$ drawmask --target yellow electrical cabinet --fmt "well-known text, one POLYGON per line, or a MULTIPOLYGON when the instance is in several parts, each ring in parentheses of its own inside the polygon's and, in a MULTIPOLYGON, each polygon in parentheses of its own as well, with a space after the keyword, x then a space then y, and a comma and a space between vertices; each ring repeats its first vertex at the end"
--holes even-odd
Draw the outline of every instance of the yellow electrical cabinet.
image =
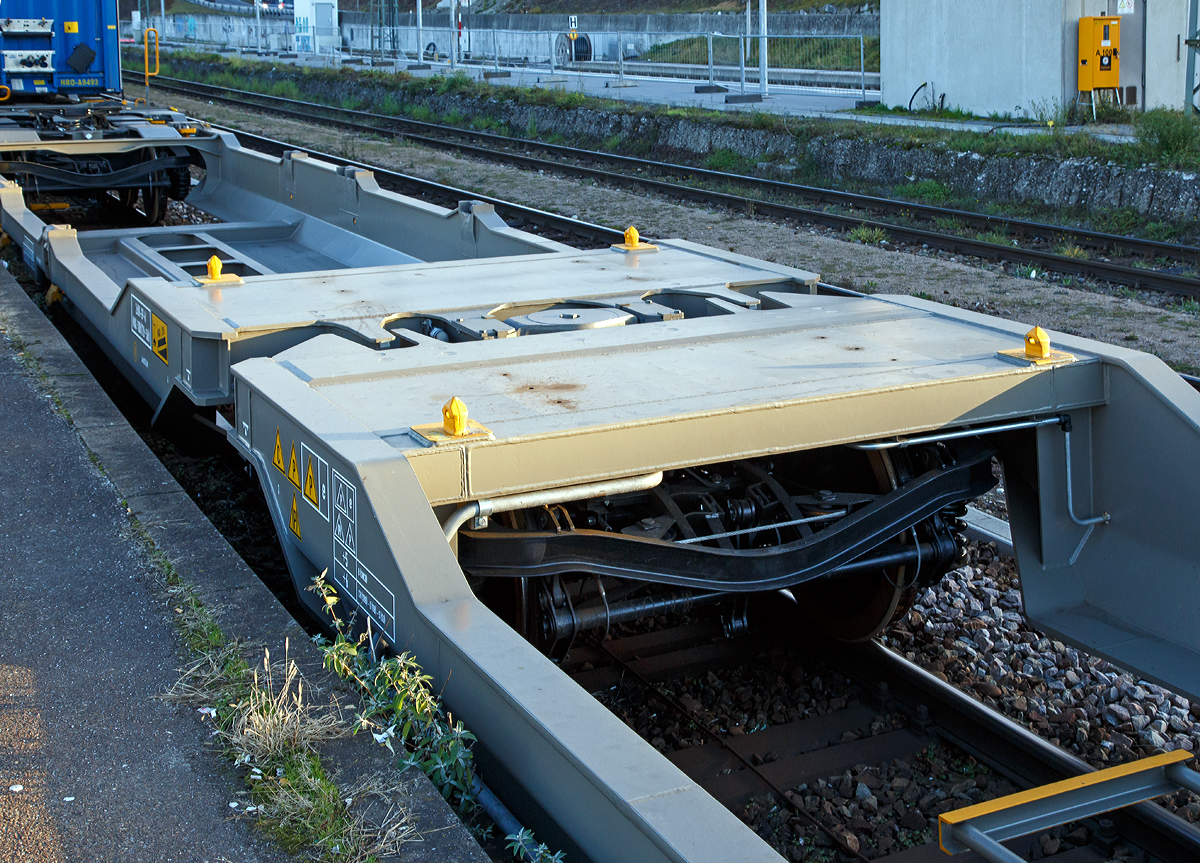
POLYGON ((1079 18, 1079 46, 1078 91, 1117 89, 1119 84, 1120 18, 1111 16, 1088 16, 1079 18))

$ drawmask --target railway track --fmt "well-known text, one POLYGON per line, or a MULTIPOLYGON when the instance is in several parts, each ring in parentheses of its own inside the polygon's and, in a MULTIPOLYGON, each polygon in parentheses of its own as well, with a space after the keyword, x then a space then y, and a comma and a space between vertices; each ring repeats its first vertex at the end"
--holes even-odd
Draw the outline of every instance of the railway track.
POLYGON ((1189 297, 1200 297, 1200 279, 1181 271, 1200 264, 1200 248, 839 191, 516 138, 451 126, 334 107, 162 77, 154 85, 163 91, 303 121, 321 123, 366 134, 389 135, 428 147, 451 150, 528 170, 545 170, 783 220, 824 225, 842 230, 879 229, 893 240, 991 260, 1026 265, 1045 271, 1189 297), (948 221, 973 231, 1001 231, 1020 245, 1008 245, 936 230, 787 202, 797 198, 824 205, 931 223, 948 221), (1063 255, 1050 249, 1066 244, 1101 254, 1137 258, 1144 266, 1063 255), (714 189, 712 184, 749 191, 755 194, 714 189), (1177 262, 1175 267, 1156 268, 1152 265, 1161 261, 1177 262), (659 179, 667 175, 683 182, 659 179))
MULTIPOLYGON (((819 819, 802 800, 827 778, 890 761, 914 762, 931 746, 944 743, 966 754, 1019 788, 1034 787, 1094 771, 1090 766, 877 643, 842 645, 833 653, 826 644, 795 637, 796 628, 775 626, 738 638, 726 638, 720 623, 698 621, 674 628, 577 645, 562 666, 578 684, 606 702, 633 700, 669 717, 657 720, 666 726, 671 715, 695 732, 666 756, 726 806, 736 811, 757 797, 770 794, 767 805, 780 807, 825 834, 832 846, 856 860, 868 860, 857 841, 819 819), (675 694, 683 679, 761 661, 770 653, 782 653, 780 643, 798 647, 803 664, 818 663, 849 679, 862 697, 830 712, 771 725, 743 735, 718 727, 691 696, 675 694)), ((1147 803, 1109 814, 1106 824, 1087 822, 1092 845, 1080 847, 1071 860, 1106 860, 1117 836, 1159 861, 1190 860, 1200 858, 1200 833, 1155 804, 1147 803)), ((893 853, 895 859, 907 861, 945 859, 935 843, 893 853)), ((1012 842, 1013 850, 1025 851, 1031 837, 1012 842)), ((886 787, 875 789, 883 799, 886 787)), ((891 807, 881 798, 880 809, 891 807)))

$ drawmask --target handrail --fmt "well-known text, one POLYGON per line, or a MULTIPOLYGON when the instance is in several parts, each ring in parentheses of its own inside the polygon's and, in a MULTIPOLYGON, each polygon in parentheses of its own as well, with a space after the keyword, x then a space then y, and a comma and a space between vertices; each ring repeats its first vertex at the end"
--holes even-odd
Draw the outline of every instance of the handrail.
POLYGON ((156 28, 147 28, 144 32, 144 67, 146 98, 148 104, 148 99, 149 81, 150 77, 158 76, 160 71, 159 34, 156 28), (149 37, 152 32, 154 35, 155 55, 155 69, 152 73, 149 68, 149 37))

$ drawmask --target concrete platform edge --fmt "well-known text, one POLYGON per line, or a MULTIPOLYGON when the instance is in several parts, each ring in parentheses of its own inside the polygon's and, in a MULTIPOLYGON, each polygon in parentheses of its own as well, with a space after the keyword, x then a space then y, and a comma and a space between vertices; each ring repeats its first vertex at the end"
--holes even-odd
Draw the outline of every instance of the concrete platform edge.
MULTIPOLYGON (((325 690, 342 684, 323 671, 321 654, 303 629, 221 535, 137 434, 57 329, 5 268, 0 273, 0 321, 34 365, 31 371, 52 398, 128 511, 188 585, 193 586, 227 636, 269 648, 277 659, 287 650, 315 689, 325 690)), ((403 774, 413 821, 422 839, 405 845, 401 855, 387 861, 466 863, 485 863, 490 860, 426 776, 412 768, 403 774)), ((394 768, 392 757, 364 734, 334 743, 321 753, 327 769, 344 788, 373 773, 394 768)))

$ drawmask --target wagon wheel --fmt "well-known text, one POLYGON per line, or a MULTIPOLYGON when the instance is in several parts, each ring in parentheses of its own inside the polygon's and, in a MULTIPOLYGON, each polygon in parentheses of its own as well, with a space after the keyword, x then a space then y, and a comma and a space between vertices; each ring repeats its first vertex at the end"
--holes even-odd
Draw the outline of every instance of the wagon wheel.
MULTIPOLYGON (((801 610, 811 623, 831 637, 841 641, 853 642, 869 640, 883 630, 893 618, 907 610, 914 593, 910 586, 913 576, 908 567, 902 566, 856 574, 794 587, 792 591, 801 610)), ((867 453, 881 493, 887 493, 895 489, 897 483, 891 461, 885 450, 867 453)), ((899 540, 906 544, 913 540, 910 532, 906 532, 899 540)))

